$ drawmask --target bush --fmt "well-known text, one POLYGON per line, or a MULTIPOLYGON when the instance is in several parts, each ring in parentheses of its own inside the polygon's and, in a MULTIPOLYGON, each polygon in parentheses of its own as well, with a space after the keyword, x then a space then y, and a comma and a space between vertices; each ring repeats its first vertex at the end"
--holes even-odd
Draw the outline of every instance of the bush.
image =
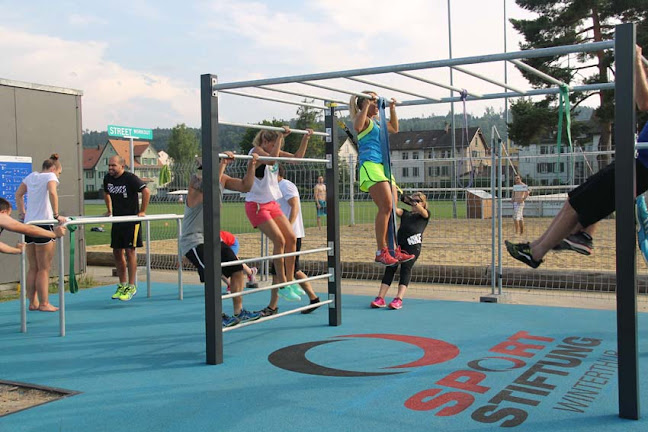
POLYGON ((102 191, 85 191, 84 194, 84 198, 85 200, 96 199, 103 199, 103 195, 102 191))

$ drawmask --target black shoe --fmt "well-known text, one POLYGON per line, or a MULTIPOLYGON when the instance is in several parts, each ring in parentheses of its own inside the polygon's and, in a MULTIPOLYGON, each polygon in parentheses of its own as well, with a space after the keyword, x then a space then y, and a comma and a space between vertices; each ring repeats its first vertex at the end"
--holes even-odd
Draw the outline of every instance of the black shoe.
MULTIPOLYGON (((321 306, 318 306, 313 308, 301 311, 301 314, 309 314, 313 312, 315 310, 321 306)), ((310 300, 310 304, 312 305, 313 304, 318 303, 322 300, 319 299, 319 297, 314 298, 316 299, 310 300)))
POLYGON ((278 307, 274 309, 273 309, 268 306, 267 307, 257 312, 258 313, 263 317, 269 316, 277 314, 278 310, 278 307))
POLYGON ((587 256, 591 255, 593 248, 593 240, 591 236, 585 232, 581 231, 571 235, 564 239, 562 243, 565 243, 568 247, 568 249, 587 256))
POLYGON ((506 248, 510 255, 514 258, 533 268, 536 268, 540 266, 543 260, 537 261, 532 258, 531 249, 529 243, 521 243, 515 244, 508 241, 505 241, 506 248))
POLYGON ((571 250, 571 248, 568 243, 564 240, 562 240, 559 244, 553 247, 552 250, 556 251, 560 251, 571 250))

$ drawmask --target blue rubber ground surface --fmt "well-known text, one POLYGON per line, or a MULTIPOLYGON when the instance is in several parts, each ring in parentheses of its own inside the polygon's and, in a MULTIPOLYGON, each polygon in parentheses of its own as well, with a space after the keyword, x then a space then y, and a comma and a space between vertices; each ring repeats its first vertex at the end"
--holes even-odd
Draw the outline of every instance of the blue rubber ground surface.
MULTIPOLYGON (((0 379, 81 391, 77 395, 0 418, 0 431, 238 431, 245 430, 278 431, 461 431, 494 430, 506 425, 517 431, 648 431, 648 414, 638 422, 618 418, 615 313, 608 311, 406 299, 402 311, 370 310, 368 296, 343 296, 343 324, 338 327, 328 327, 328 311, 320 309, 309 315, 294 315, 225 333, 225 364, 214 366, 205 365, 203 288, 189 285, 183 302, 177 301, 175 285, 155 284, 151 300, 141 293, 128 303, 109 300, 114 288, 102 287, 67 296, 67 337, 58 337, 58 314, 28 313, 28 334, 19 333, 19 302, 0 303, 0 379)), ((640 368, 648 369, 648 338, 645 333, 648 316, 640 314, 640 368)), ((259 309, 266 305, 267 293, 245 296, 246 308, 259 309)), ((648 385, 645 372, 641 379, 641 406, 648 407, 648 385)), ((291 305, 284 302, 279 305, 283 311, 291 305)), ((224 310, 232 310, 228 300, 224 310)))

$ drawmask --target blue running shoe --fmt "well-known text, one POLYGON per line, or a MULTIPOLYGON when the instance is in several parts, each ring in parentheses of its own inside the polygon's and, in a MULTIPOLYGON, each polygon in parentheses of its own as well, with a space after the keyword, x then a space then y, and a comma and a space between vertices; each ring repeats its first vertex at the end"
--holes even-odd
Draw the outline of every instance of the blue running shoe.
POLYGON ((239 323, 239 319, 233 316, 231 317, 225 314, 222 314, 222 326, 225 327, 230 327, 235 325, 239 323))
POLYGON ((648 208, 646 204, 645 197, 642 195, 637 198, 636 203, 636 217, 638 225, 638 245, 643 257, 648 265, 648 208))
POLYGON ((282 298, 287 301, 301 301, 301 297, 295 293, 292 289, 292 285, 288 285, 278 290, 278 295, 282 298))
POLYGON ((234 317, 238 319, 238 321, 242 323, 250 321, 253 321, 258 319, 262 317, 260 312, 251 312, 244 309, 242 309, 238 315, 234 315, 234 317))

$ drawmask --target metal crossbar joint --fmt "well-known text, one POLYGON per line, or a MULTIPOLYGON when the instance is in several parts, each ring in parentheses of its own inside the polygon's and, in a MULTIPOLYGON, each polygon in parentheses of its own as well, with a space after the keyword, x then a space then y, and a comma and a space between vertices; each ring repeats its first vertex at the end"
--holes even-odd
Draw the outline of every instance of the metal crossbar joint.
POLYGON ((332 128, 328 127, 326 129, 326 134, 327 134, 326 138, 326 142, 331 142, 332 138, 332 128))
POLYGON ((328 273, 330 274, 329 278, 329 282, 335 282, 335 271, 333 267, 329 267, 328 269, 328 273))
POLYGON ((328 256, 334 256, 334 243, 333 241, 329 241, 328 244, 328 248, 329 248, 328 252, 328 256))
MULTIPOLYGON (((332 155, 330 154, 326 154, 327 163, 326 165, 327 169, 332 169, 332 155)), ((327 136, 327 140, 329 139, 327 136)))

